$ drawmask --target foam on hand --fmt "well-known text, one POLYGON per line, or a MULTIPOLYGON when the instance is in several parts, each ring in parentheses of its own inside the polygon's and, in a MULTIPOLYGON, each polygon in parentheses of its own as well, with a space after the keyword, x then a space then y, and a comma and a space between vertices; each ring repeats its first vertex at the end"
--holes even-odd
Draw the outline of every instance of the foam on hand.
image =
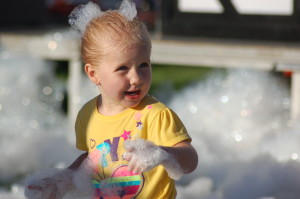
POLYGON ((72 190, 72 181, 73 171, 69 169, 46 169, 48 170, 44 170, 36 172, 32 175, 27 178, 25 182, 25 194, 26 198, 31 199, 37 199, 52 198, 61 199, 71 188, 72 190))
POLYGON ((176 159, 174 157, 170 156, 171 157, 167 160, 163 162, 163 165, 169 176, 171 178, 175 180, 179 180, 183 175, 183 171, 176 159))
POLYGON ((101 154, 97 149, 89 154, 87 158, 85 159, 77 170, 65 169, 51 169, 43 170, 36 172, 32 175, 27 178, 25 184, 26 187, 25 192, 25 196, 29 199, 38 199, 53 198, 53 197, 57 199, 64 198, 65 195, 79 195, 85 198, 91 198, 93 193, 91 178, 93 171, 101 154))
POLYGON ((131 156, 134 160, 138 167, 142 168, 142 172, 148 171, 159 165, 163 165, 168 174, 170 178, 177 180, 180 179, 183 174, 183 172, 179 164, 175 158, 164 150, 158 146, 151 142, 143 139, 138 139, 134 140, 127 140, 124 142, 124 146, 127 151, 125 156, 131 156))

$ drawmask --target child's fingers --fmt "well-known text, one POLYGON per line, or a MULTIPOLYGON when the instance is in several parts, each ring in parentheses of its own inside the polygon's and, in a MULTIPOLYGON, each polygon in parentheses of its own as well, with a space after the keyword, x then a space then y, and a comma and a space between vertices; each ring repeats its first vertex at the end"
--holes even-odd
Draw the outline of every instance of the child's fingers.
POLYGON ((131 172, 134 174, 140 174, 144 172, 145 172, 145 171, 144 167, 140 167, 139 165, 135 165, 135 166, 131 172))
POLYGON ((128 164, 128 170, 134 173, 138 173, 136 172, 140 169, 138 169, 139 165, 138 162, 138 158, 136 156, 132 155, 130 160, 128 164))
POLYGON ((134 148, 136 147, 130 146, 125 148, 127 152, 132 152, 136 149, 134 148))
POLYGON ((140 172, 143 173, 150 170, 149 169, 148 167, 147 167, 142 167, 140 172))
POLYGON ((139 167, 135 167, 132 172, 132 173, 137 174, 139 174, 143 172, 141 168, 139 167))
POLYGON ((57 189, 55 184, 51 183, 46 180, 43 180, 40 185, 32 184, 31 184, 26 187, 30 190, 44 191, 42 190, 47 189, 55 190, 57 189))
POLYGON ((136 161, 132 158, 129 162, 128 165, 128 171, 132 171, 131 172, 134 170, 136 161))
POLYGON ((57 193, 52 191, 49 197, 49 199, 57 199, 56 194, 57 193))
POLYGON ((128 170, 134 173, 135 174, 139 174, 149 170, 151 168, 148 165, 143 162, 143 160, 142 160, 138 157, 134 155, 133 156, 129 162, 128 166, 128 170))
POLYGON ((142 173, 147 171, 148 169, 148 167, 147 166, 143 164, 141 164, 137 165, 137 166, 133 172, 136 173, 142 173))
POLYGON ((124 155, 124 159, 129 162, 128 165, 128 170, 136 174, 136 173, 140 173, 143 172, 141 168, 140 167, 141 165, 139 164, 139 160, 136 156, 131 153, 125 153, 124 155))
POLYGON ((123 159, 129 162, 132 158, 133 154, 129 152, 127 152, 123 154, 123 159))
POLYGON ((27 188, 31 190, 35 190, 42 191, 42 187, 37 185, 28 185, 27 188))

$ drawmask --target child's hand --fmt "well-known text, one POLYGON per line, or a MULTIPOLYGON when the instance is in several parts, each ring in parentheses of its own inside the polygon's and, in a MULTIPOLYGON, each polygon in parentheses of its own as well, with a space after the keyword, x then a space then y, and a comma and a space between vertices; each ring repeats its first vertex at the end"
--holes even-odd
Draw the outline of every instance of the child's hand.
POLYGON ((44 199, 58 199, 57 194, 57 187, 54 182, 52 182, 50 178, 46 178, 41 180, 37 183, 31 184, 27 186, 26 194, 27 198, 32 199, 39 199, 37 198, 44 199), (31 193, 31 194, 29 193, 30 191, 31 193))
POLYGON ((150 170, 158 165, 162 165, 168 173, 169 177, 176 180, 180 179, 183 174, 183 171, 177 160, 165 150, 164 151, 163 147, 158 146, 151 142, 143 139, 138 139, 134 140, 127 140, 124 142, 124 146, 127 152, 123 155, 124 159, 129 162, 128 169, 134 173, 142 173, 150 170))
POLYGON ((73 172, 72 170, 68 169, 63 169, 65 170, 60 170, 44 171, 37 173, 36 173, 28 178, 26 183, 27 185, 25 189, 25 194, 26 198, 31 199, 61 199, 67 192, 73 188, 72 178, 73 172))
POLYGON ((134 173, 142 173, 148 171, 157 166, 161 164, 165 161, 168 160, 170 155, 165 151, 158 146, 151 142, 143 139, 138 139, 134 140, 127 140, 124 142, 124 146, 127 152, 123 155, 124 159, 128 161, 129 162, 128 167, 129 171, 131 171, 134 173))

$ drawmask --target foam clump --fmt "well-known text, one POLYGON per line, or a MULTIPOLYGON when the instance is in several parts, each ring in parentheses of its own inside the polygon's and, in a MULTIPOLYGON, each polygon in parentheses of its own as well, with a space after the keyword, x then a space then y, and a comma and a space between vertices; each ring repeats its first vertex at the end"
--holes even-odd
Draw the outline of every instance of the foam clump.
POLYGON ((213 199, 217 199, 217 197, 208 197, 211 193, 213 190, 215 185, 212 178, 206 177, 199 177, 190 182, 189 185, 184 187, 180 186, 177 187, 177 198, 186 199, 186 198, 191 199, 197 199, 201 198, 209 199, 209 198, 213 199))
MULTIPOLYGON (((74 28, 80 31, 81 35, 85 32, 86 28, 90 22, 91 21, 96 18, 102 16, 105 12, 101 11, 101 9, 98 4, 91 2, 89 2, 85 5, 80 5, 77 7, 70 13, 69 18, 69 24, 74 28)), ((130 0, 123 0, 118 11, 121 14, 129 21, 132 21, 137 15, 136 5, 130 0)))
POLYGON ((65 198, 64 196, 80 195, 85 198, 92 197, 93 191, 91 180, 92 173, 95 167, 100 156, 100 151, 96 150, 90 153, 87 158, 83 161, 81 165, 77 170, 65 169, 49 169, 43 170, 36 172, 27 178, 25 184, 25 194, 26 198, 31 199, 37 199, 54 198, 58 199, 65 198))
POLYGON ((147 141, 143 139, 138 139, 134 140, 127 140, 124 142, 124 146, 127 151, 125 157, 131 156, 133 160, 134 158, 135 164, 136 164, 145 171, 148 171, 159 165, 160 165, 164 166, 165 170, 166 170, 170 178, 176 180, 180 179, 183 174, 183 172, 179 164, 175 158, 167 152, 160 147, 149 141, 147 141))
POLYGON ((83 34, 87 26, 91 20, 97 17, 100 17, 103 13, 98 5, 92 2, 90 2, 85 5, 81 5, 77 7, 70 13, 69 18, 69 24, 74 28, 78 30, 83 34))
POLYGON ((101 156, 101 152, 99 150, 95 150, 91 152, 90 152, 86 159, 84 160, 78 170, 75 171, 73 175, 73 183, 77 190, 78 190, 83 193, 90 194, 93 192, 93 189, 91 181, 91 177, 93 172, 97 165, 98 161, 99 160, 101 156))
POLYGON ((72 181, 73 171, 69 169, 45 169, 47 170, 43 170, 36 172, 32 175, 27 178, 25 182, 25 194, 26 198, 31 199, 41 199, 52 198, 61 199, 72 187, 72 181))
POLYGON ((172 157, 170 158, 166 161, 163 164, 163 165, 169 176, 171 178, 175 180, 179 180, 182 176, 183 175, 183 171, 182 169, 175 158, 172 157))
POLYGON ((119 11, 128 21, 132 21, 137 15, 136 5, 130 0, 123 0, 120 6, 119 11))

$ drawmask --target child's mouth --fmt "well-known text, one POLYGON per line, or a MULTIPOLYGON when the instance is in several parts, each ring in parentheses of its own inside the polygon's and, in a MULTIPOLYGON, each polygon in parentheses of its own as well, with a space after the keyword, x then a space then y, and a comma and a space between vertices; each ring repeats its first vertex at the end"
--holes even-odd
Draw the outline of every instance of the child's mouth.
POLYGON ((135 99, 139 97, 141 93, 141 91, 139 90, 135 91, 126 91, 124 92, 125 96, 129 97, 131 99, 135 99))

